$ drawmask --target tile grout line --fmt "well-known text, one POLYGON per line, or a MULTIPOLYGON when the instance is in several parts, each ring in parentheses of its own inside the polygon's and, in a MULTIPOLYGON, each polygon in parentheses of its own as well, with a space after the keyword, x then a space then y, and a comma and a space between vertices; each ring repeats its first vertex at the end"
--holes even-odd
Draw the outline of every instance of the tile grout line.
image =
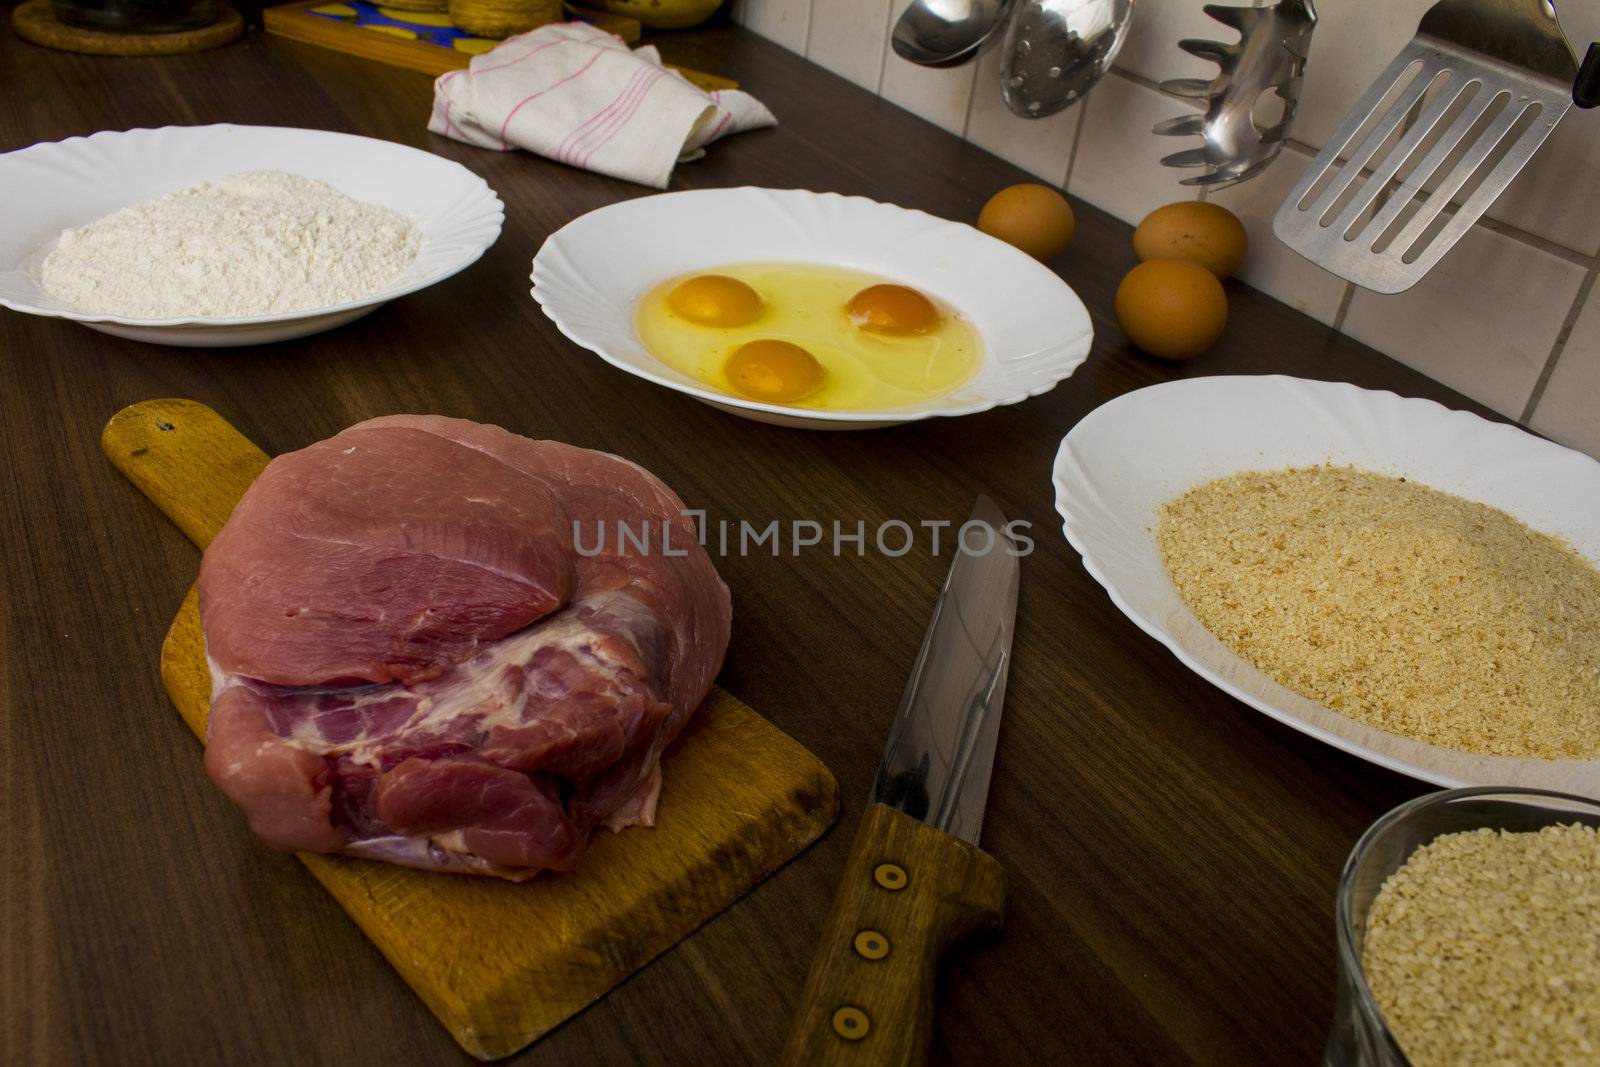
POLYGON ((1600 264, 1592 264, 1580 286, 1550 352, 1533 387, 1526 405, 1517 421, 1524 426, 1528 424, 1540 403, 1568 341, 1600 274, 1600 264))
POLYGON ((894 19, 894 4, 891 0, 885 6, 883 22, 884 33, 878 59, 878 72, 874 92, 877 96, 882 97, 884 80, 888 66, 888 58, 892 50, 891 36, 894 19))
POLYGON ((811 58, 811 39, 814 22, 814 3, 810 0, 806 1, 806 24, 801 55, 808 60, 814 62, 811 58))
POLYGON ((1344 331, 1344 325, 1357 288, 1355 283, 1346 281, 1344 291, 1341 295, 1340 301, 1334 317, 1330 325, 1332 329, 1344 336, 1351 336, 1344 331))
POLYGON ((971 129, 974 102, 978 95, 977 72, 977 62, 975 58, 972 79, 969 85, 968 97, 966 103, 960 136, 965 143, 972 144, 969 134, 971 129))
POLYGON ((1479 218, 1474 225, 1497 233, 1568 262, 1591 268, 1599 260, 1600 256, 1588 254, 1563 246, 1557 242, 1485 215, 1479 218))
POLYGON ((1118 75, 1129 81, 1161 94, 1165 98, 1177 101, 1181 99, 1162 92, 1159 82, 1135 71, 1119 66, 1112 66, 1109 73, 1118 75))
POLYGON ((1090 98, 1086 94, 1078 102, 1077 106, 1079 114, 1074 132, 1072 145, 1069 151, 1066 172, 1062 181, 1062 192, 1070 192, 1071 179, 1082 138, 1090 98))
MULTIPOLYGON (((1121 67, 1113 66, 1107 74, 1119 76, 1131 84, 1155 92, 1165 102, 1171 102, 1174 107, 1185 107, 1197 113, 1204 113, 1205 108, 1196 102, 1161 91, 1159 83, 1141 74, 1121 67)), ((1207 201, 1208 187, 1198 186, 1195 193, 1195 200, 1200 202, 1207 201)), ((1180 184, 1180 196, 1184 187, 1180 184)))
MULTIPOLYGON (((1206 109, 1204 105, 1189 98, 1176 96, 1162 91, 1159 83, 1140 74, 1114 66, 1107 74, 1115 75, 1132 84, 1156 93, 1165 102, 1169 102, 1176 107, 1184 107, 1197 113, 1204 113, 1206 109)), ((1290 140, 1285 143, 1295 143, 1290 140)), ((1089 96, 1086 92, 1085 99, 1089 96)))

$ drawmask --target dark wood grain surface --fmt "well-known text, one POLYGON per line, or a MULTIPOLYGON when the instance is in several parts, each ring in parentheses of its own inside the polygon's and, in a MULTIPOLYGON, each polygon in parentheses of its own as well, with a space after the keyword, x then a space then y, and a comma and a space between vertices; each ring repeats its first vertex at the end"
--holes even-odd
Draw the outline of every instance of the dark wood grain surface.
MULTIPOLYGON (((482 261, 461 275, 330 334, 258 349, 180 350, 117 340, 69 323, 0 312, 0 656, 0 1061, 12 1064, 452 1063, 464 1059, 444 1032, 296 860, 261 847, 203 773, 195 741, 165 701, 155 664, 161 637, 197 567, 194 548, 99 455, 100 426, 130 401, 181 394, 211 405, 271 453, 296 448, 371 415, 416 411, 465 416, 636 458, 716 519, 957 520, 980 489, 1032 524, 1038 550, 1025 561, 1015 657, 983 843, 1005 866, 1010 886, 1003 932, 948 956, 939 985, 933 1057, 941 1063, 1128 1062, 1289 1063, 1316 1060, 1332 1010, 1334 885, 1347 850, 1373 817, 1425 788, 1300 736, 1207 686, 1121 616, 1058 534, 1048 472, 1059 437, 1095 405, 1142 385, 1188 375, 1275 372, 1344 380, 1473 407, 1444 388, 1246 288, 1233 288, 1229 333, 1215 351, 1189 366, 1157 365, 1130 352, 1110 315, 1114 286, 1133 261, 1128 227, 1081 203, 1077 241, 1056 265, 1092 310, 1098 335, 1091 360, 1052 394, 979 416, 863 433, 803 433, 741 421, 616 371, 561 338, 527 297, 528 260, 545 235, 582 212, 646 190, 526 156, 477 150, 426 134, 428 77, 257 35, 214 53, 163 59, 107 60, 47 52, 0 34, 0 150, 106 129, 224 121, 317 127, 372 135, 436 151, 482 174, 507 202, 506 231, 482 261)), ((817 753, 836 772, 846 804, 840 827, 753 894, 519 1058, 521 1064, 768 1062, 780 1049, 891 717, 946 565, 923 545, 907 557, 730 558, 719 564, 736 599, 735 637, 720 681, 817 753)), ((755 184, 854 192, 963 220, 1022 172, 751 35, 724 26, 663 39, 668 59, 737 78, 772 106, 783 125, 718 143, 707 160, 680 168, 675 188, 755 184)))

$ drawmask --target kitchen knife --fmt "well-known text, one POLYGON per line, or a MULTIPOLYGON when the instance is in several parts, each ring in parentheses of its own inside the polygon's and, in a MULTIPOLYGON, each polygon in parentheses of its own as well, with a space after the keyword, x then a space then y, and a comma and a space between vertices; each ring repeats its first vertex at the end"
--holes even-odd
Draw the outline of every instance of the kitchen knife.
POLYGON ((936 962, 945 948, 963 935, 1001 923, 1005 883, 1002 867, 977 845, 990 780, 1008 669, 1019 578, 1017 549, 1005 532, 1006 519, 989 497, 980 496, 966 525, 902 700, 818 951, 811 968, 796 1022, 783 1054, 783 1064, 893 1065, 921 1063, 928 1054, 936 962))

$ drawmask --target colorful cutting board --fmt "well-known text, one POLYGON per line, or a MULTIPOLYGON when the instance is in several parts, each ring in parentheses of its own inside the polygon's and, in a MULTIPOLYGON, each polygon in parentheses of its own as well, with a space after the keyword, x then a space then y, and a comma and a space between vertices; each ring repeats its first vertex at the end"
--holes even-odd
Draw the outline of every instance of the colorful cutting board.
MULTIPOLYGON (((501 42, 497 40, 473 36, 451 25, 446 14, 402 10, 362 0, 301 0, 267 8, 262 13, 264 28, 269 33, 433 75, 467 67, 474 55, 482 54, 501 42)), ((640 37, 640 26, 636 20, 597 12, 582 12, 581 18, 633 44, 640 37)), ((738 82, 715 75, 666 64, 705 91, 736 88, 738 82)))
MULTIPOLYGON (((834 777, 811 753, 734 697, 716 688, 664 759, 664 785, 656 828, 597 834, 576 873, 515 884, 495 879, 431 873, 346 857, 300 853, 299 858, 341 904, 468 1053, 485 1060, 507 1056, 541 1036, 734 902, 817 838, 837 816, 834 777)), ((111 418, 101 442, 111 461, 200 548, 208 544, 269 458, 211 409, 190 400, 166 399, 132 405, 111 418)), ((182 718, 203 739, 211 691, 195 589, 190 588, 159 656, 163 682, 182 718)))

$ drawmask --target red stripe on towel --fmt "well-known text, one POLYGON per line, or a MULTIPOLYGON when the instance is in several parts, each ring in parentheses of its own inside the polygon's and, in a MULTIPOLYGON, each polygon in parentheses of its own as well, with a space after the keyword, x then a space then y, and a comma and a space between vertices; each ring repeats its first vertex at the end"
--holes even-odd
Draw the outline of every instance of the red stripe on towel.
POLYGON ((635 72, 624 86, 612 100, 593 114, 570 133, 557 148, 553 157, 562 162, 571 163, 582 142, 595 129, 609 118, 635 89, 646 72, 640 70, 635 72))
POLYGON ((579 165, 587 168, 594 155, 613 139, 632 119, 641 107, 650 89, 667 72, 658 69, 638 91, 630 102, 625 113, 611 125, 599 142, 593 145, 583 157, 579 165))
POLYGON ((507 131, 512 120, 517 112, 529 102, 559 87, 572 81, 590 69, 600 57, 598 49, 595 54, 577 70, 552 84, 526 97, 513 107, 507 115, 500 130, 500 138, 505 149, 509 149, 510 145, 507 136, 507 131))

